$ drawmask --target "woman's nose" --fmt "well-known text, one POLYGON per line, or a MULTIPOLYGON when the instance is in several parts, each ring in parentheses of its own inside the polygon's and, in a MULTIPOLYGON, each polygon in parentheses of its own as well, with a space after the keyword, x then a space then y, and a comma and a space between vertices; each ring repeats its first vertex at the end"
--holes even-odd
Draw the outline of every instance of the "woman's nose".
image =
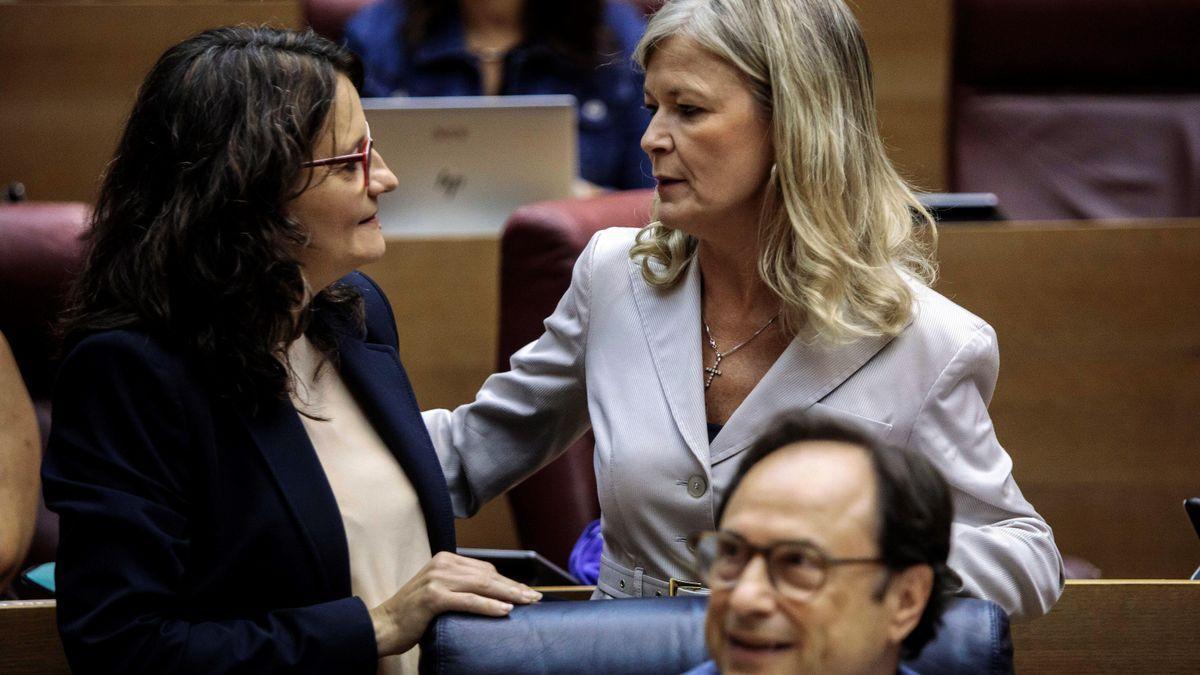
POLYGON ((641 139, 641 147, 648 156, 669 152, 673 147, 672 139, 664 121, 657 111, 651 119, 641 139))
POLYGON ((369 182, 369 192, 373 198, 384 193, 394 191, 398 186, 398 180, 394 174, 387 165, 382 156, 377 150, 373 150, 375 155, 371 163, 371 174, 369 182))

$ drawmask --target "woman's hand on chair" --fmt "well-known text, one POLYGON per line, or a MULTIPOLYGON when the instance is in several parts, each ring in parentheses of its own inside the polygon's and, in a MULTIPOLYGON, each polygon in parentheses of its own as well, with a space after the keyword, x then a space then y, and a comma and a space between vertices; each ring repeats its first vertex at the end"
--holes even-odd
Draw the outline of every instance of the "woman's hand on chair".
POLYGON ((445 612, 465 612, 497 617, 506 616, 515 604, 529 604, 540 599, 541 595, 527 586, 500 575, 492 564, 446 552, 439 552, 406 584, 393 596, 370 611, 380 656, 404 653, 417 644, 433 618, 445 612))

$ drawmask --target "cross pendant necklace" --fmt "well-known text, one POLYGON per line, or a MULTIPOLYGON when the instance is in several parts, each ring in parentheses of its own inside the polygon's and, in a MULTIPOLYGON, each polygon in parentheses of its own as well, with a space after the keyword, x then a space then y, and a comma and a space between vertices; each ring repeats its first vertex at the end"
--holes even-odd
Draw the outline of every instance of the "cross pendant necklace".
POLYGON ((714 378, 723 374, 719 367, 722 360, 726 357, 736 352, 756 338, 775 322, 779 317, 778 313, 750 336, 724 352, 720 351, 706 322, 702 322, 708 344, 715 354, 715 359, 712 366, 704 368, 706 375, 704 386, 705 390, 709 389, 714 378))

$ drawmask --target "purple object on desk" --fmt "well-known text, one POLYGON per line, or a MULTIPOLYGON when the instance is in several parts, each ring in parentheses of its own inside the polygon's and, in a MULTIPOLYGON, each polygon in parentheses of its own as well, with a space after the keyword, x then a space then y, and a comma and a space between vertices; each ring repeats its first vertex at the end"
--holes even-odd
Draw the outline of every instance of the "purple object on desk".
POLYGON ((601 522, 598 518, 587 525, 574 546, 570 555, 568 563, 568 570, 581 584, 592 585, 597 583, 599 575, 600 559, 603 546, 603 537, 601 531, 601 522))

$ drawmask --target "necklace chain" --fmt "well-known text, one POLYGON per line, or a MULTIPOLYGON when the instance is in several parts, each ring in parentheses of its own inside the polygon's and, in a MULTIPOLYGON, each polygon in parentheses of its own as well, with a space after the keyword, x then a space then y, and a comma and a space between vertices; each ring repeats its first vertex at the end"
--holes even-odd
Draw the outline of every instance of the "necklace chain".
POLYGON ((710 387, 715 377, 723 374, 719 369, 719 365, 724 358, 736 352, 748 344, 761 334, 779 318, 778 312, 756 331, 751 335, 724 352, 720 351, 707 323, 702 321, 708 344, 715 354, 715 359, 712 365, 703 369, 707 375, 704 385, 706 390, 710 387))

